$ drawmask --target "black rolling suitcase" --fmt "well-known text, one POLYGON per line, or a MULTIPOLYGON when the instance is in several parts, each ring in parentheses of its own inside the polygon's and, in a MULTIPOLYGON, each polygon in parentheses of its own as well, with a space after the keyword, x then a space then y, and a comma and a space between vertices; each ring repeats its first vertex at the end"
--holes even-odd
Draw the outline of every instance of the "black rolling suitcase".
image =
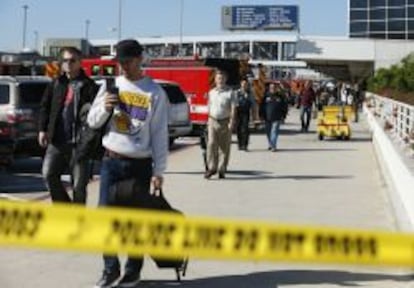
MULTIPOLYGON (((165 259, 152 257, 158 268, 163 269, 167 268, 171 268, 175 270, 178 282, 181 282, 181 277, 185 277, 186 272, 188 263, 188 258, 186 257, 179 259, 165 259)), ((150 209, 160 210, 160 211, 176 213, 185 216, 182 212, 172 207, 169 203, 164 196, 163 191, 160 189, 155 191, 151 196, 151 200, 150 209)))
MULTIPOLYGON (((182 212, 172 207, 165 197, 161 189, 157 190, 152 194, 147 194, 143 195, 138 193, 133 192, 137 190, 134 187, 135 183, 135 179, 127 179, 127 180, 119 182, 110 189, 110 193, 108 201, 110 206, 128 207, 130 208, 135 207, 158 210, 165 212, 177 213, 184 216, 182 212)), ((179 283, 182 277, 185 277, 188 263, 188 258, 186 257, 179 259, 166 259, 156 258, 151 256, 158 268, 165 269, 172 269, 176 272, 177 280, 179 283)))

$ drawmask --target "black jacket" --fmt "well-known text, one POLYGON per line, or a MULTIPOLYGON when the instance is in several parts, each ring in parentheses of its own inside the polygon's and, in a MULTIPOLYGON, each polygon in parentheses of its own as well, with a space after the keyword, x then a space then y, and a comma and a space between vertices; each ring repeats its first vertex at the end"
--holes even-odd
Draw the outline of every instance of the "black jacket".
POLYGON ((284 96, 279 92, 278 92, 274 94, 267 93, 264 98, 263 101, 263 116, 265 121, 273 122, 282 120, 286 115, 287 113, 288 106, 284 96))
MULTIPOLYGON (((38 127, 40 131, 47 132, 51 142, 54 143, 54 137, 56 133, 58 119, 60 118, 64 104, 64 100, 68 88, 69 80, 64 74, 50 83, 43 96, 41 103, 38 127)), ((86 103, 92 103, 99 88, 97 84, 85 74, 83 69, 77 79, 83 83, 80 92, 80 98, 77 107, 74 108, 79 112, 82 106, 86 103)), ((79 128, 80 121, 79 117, 80 113, 76 113, 77 117, 75 126, 79 128)))

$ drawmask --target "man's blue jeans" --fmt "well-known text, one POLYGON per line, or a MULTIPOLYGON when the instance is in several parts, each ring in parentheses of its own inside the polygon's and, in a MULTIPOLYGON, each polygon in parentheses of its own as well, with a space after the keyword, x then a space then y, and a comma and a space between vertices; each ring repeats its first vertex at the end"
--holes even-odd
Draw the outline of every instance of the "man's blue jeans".
POLYGON ((301 130, 304 131, 308 131, 309 129, 310 122, 311 118, 312 107, 310 106, 307 107, 303 106, 302 105, 300 113, 301 125, 301 130))
POLYGON ((269 122, 271 121, 266 121, 266 132, 269 145, 270 148, 275 149, 277 148, 277 143, 280 129, 281 121, 277 121, 269 122))
POLYGON ((73 162, 73 148, 70 144, 58 145, 49 144, 46 151, 42 167, 42 175, 45 180, 46 185, 50 193, 53 202, 71 202, 85 205, 87 196, 87 186, 90 176, 90 164, 88 160, 77 162, 73 162), (61 176, 62 176, 68 169, 71 175, 71 182, 73 190, 73 198, 72 200, 61 180, 61 176))
MULTIPOLYGON (((104 158, 101 164, 100 191, 99 206, 116 206, 117 203, 110 203, 111 196, 110 193, 113 193, 113 187, 119 182, 125 180, 132 179, 136 180, 137 189, 141 191, 132 191, 133 193, 137 192, 138 193, 142 192, 146 193, 150 193, 150 182, 152 174, 152 162, 150 158, 141 159, 113 158, 105 157, 104 158)), ((125 273, 139 274, 143 263, 143 258, 128 257, 125 267, 125 273)), ((120 263, 118 257, 115 255, 104 255, 104 269, 109 273, 120 270, 120 263)), ((129 208, 136 206, 137 208, 140 203, 134 203, 136 198, 135 196, 129 204, 129 208)))

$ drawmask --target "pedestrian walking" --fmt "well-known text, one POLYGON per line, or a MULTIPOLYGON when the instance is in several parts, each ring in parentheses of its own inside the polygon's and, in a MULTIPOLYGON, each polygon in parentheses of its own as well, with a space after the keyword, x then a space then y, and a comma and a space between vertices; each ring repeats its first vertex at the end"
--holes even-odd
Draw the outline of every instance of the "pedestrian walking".
POLYGON ((53 80, 46 90, 41 102, 39 121, 39 126, 38 141, 40 146, 46 148, 45 156, 43 161, 42 174, 51 196, 52 202, 73 202, 79 204, 85 204, 87 196, 86 187, 88 183, 90 174, 89 163, 87 159, 80 161, 74 161, 76 145, 79 139, 80 128, 87 119, 82 119, 80 111, 83 106, 91 104, 99 88, 94 81, 89 78, 81 68, 81 53, 77 48, 71 47, 65 47, 60 52, 60 61, 63 74, 53 80), (61 176, 66 170, 70 170, 73 193, 73 197, 71 198, 61 180, 61 176))
POLYGON ((250 115, 255 105, 255 101, 253 96, 250 90, 248 81, 245 78, 241 80, 240 87, 236 92, 236 128, 237 132, 238 146, 239 150, 248 151, 249 135, 249 129, 250 115))
POLYGON ((307 81, 304 89, 301 93, 299 101, 300 107, 301 130, 301 132, 308 132, 312 114, 312 107, 316 97, 315 93, 312 87, 312 81, 307 81))
MULTIPOLYGON (((137 41, 127 39, 119 42, 116 47, 116 58, 122 69, 123 75, 115 78, 115 84, 119 91, 117 96, 116 89, 107 89, 103 84, 88 114, 88 124, 93 128, 98 128, 108 122, 107 133, 103 136, 102 143, 106 150, 101 166, 100 191, 99 206, 112 205, 110 198, 114 188, 128 181, 132 181, 133 191, 119 191, 130 196, 130 200, 126 199, 129 208, 140 207, 140 195, 150 195, 151 184, 155 190, 161 189, 163 184, 163 174, 165 170, 168 151, 168 126, 167 97, 163 89, 150 78, 143 76, 141 69, 143 47, 137 41)), ((134 287, 138 284, 143 263, 143 257, 128 257, 122 278, 119 259, 116 255, 104 255, 104 269, 101 277, 95 287, 111 287, 117 282, 118 287, 134 287)))
POLYGON ((225 178, 230 155, 231 139, 231 134, 234 122, 235 115, 236 99, 235 95, 232 89, 226 85, 226 82, 228 77, 226 72, 222 70, 217 70, 215 76, 215 88, 209 91, 208 96, 208 106, 209 110, 208 127, 208 135, 207 154, 208 170, 204 175, 207 180, 218 171, 220 180, 221 179, 225 178))
POLYGON ((266 93, 262 103, 263 107, 262 109, 265 122, 265 129, 268 142, 268 149, 275 153, 277 150, 277 143, 281 124, 287 112, 288 104, 281 88, 278 84, 270 82, 268 92, 266 93))

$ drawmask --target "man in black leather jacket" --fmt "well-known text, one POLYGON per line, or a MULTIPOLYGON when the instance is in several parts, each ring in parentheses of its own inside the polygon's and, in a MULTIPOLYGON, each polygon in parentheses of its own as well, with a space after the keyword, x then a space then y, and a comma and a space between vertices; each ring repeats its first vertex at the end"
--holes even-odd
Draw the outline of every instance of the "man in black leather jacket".
POLYGON ((52 82, 46 90, 41 103, 39 122, 39 128, 38 141, 40 146, 46 149, 42 170, 42 174, 44 178, 53 202, 72 202, 80 204, 86 204, 86 188, 89 178, 89 161, 86 160, 78 162, 73 161, 74 153, 74 149, 76 145, 78 134, 83 121, 79 112, 84 105, 92 102, 98 90, 98 88, 94 81, 87 76, 81 68, 81 53, 77 48, 71 47, 66 47, 61 50, 60 57, 62 74, 52 82), (71 175, 73 190, 73 199, 70 197, 61 181, 61 175, 69 168, 71 175))
POLYGON ((269 90, 266 94, 263 100, 262 107, 263 115, 265 122, 265 126, 268 143, 268 149, 275 153, 277 150, 277 145, 280 127, 283 120, 287 113, 288 105, 282 90, 281 89, 280 84, 274 83, 269 84, 269 90))

